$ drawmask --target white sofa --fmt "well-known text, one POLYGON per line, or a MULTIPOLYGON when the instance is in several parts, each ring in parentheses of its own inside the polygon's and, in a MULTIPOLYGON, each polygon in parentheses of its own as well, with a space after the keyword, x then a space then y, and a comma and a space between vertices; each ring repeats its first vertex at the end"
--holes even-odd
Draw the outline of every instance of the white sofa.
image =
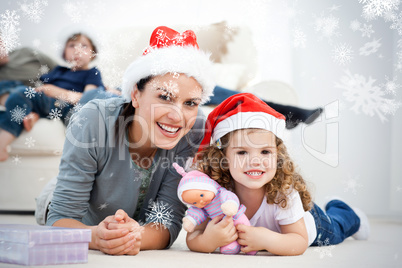
MULTIPOLYGON (((11 146, 11 152, 8 160, 0 163, 0 211, 35 211, 35 199, 49 180, 57 175, 65 136, 64 137, 65 127, 61 121, 53 121, 46 119, 40 119, 30 132, 24 132, 11 146)), ((215 63, 216 81, 218 85, 233 89, 250 91, 268 99, 282 103, 296 104, 297 100, 292 89, 283 83, 273 81, 260 83, 252 86, 250 82, 255 76, 257 72, 257 53, 253 44, 250 30, 243 27, 228 26, 224 21, 204 27, 179 26, 173 28, 183 31, 189 29, 194 29, 201 49, 211 52, 211 57, 215 63)), ((96 64, 100 70, 105 84, 111 86, 118 86, 125 69, 134 58, 139 55, 148 42, 150 34, 154 27, 145 27, 132 29, 115 29, 103 32, 104 40, 112 40, 115 44, 110 44, 101 40, 100 51, 96 64), (114 42, 117 40, 123 40, 126 42, 114 42)), ((209 107, 202 107, 207 114, 213 108, 209 107)))

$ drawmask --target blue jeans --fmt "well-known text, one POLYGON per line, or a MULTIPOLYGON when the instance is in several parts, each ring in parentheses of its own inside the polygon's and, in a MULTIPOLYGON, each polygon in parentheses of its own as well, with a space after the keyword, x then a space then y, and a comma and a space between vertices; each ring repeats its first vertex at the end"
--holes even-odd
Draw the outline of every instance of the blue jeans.
POLYGON ((4 81, 0 81, 0 96, 4 94, 13 92, 17 87, 22 86, 23 86, 23 83, 19 81, 13 80, 2 80, 4 81))
MULTIPOLYGON (((114 97, 118 97, 120 96, 109 92, 106 92, 104 87, 98 87, 98 88, 84 92, 81 98, 78 103, 79 104, 83 106, 84 105, 88 102, 94 99, 105 99, 114 97)), ((67 126, 69 124, 71 116, 72 116, 75 111, 73 110, 75 109, 70 109, 70 110, 67 116, 65 116, 64 120, 64 124, 67 126)))
POLYGON ((97 89, 91 90, 84 92, 79 102, 79 103, 83 105, 90 101, 90 100, 97 99, 106 99, 114 97, 118 97, 120 96, 106 91, 105 90, 103 87, 98 87, 97 89))
POLYGON ((45 94, 36 92, 35 95, 30 97, 26 95, 27 87, 25 86, 18 86, 12 90, 5 104, 6 108, 5 112, 0 113, 0 128, 8 132, 17 137, 19 136, 24 128, 22 122, 25 116, 32 112, 38 113, 41 118, 50 118, 50 112, 55 110, 57 107, 60 112, 60 117, 57 115, 60 119, 64 119, 69 111, 73 106, 69 104, 65 104, 63 108, 57 104, 56 99, 46 96, 45 94))
POLYGON ((314 203, 314 207, 310 211, 314 218, 317 230, 317 236, 311 246, 335 245, 340 243, 357 232, 360 226, 360 218, 356 214, 347 204, 342 201, 338 200, 332 200, 326 205, 325 212, 314 203))

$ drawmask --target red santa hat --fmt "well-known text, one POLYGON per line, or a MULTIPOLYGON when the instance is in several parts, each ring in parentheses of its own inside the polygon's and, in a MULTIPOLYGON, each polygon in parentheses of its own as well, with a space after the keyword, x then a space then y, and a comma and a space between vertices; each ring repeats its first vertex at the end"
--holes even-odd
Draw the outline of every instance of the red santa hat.
POLYGON ((183 74, 195 78, 202 87, 202 99, 201 104, 207 102, 212 95, 215 84, 213 80, 212 63, 209 59, 210 55, 200 50, 197 42, 195 33, 191 30, 187 30, 181 34, 174 30, 165 26, 159 26, 152 32, 150 40, 150 46, 144 50, 143 55, 139 57, 132 63, 128 67, 123 77, 122 89, 122 93, 126 100, 130 100, 134 85, 142 79, 151 76, 164 75, 168 73, 177 74, 183 74))
POLYGON ((283 138, 284 128, 285 130, 285 116, 276 111, 256 96, 250 93, 239 93, 228 98, 216 107, 208 116, 205 126, 205 135, 200 145, 199 150, 200 151, 212 143, 219 142, 219 139, 228 133, 240 129, 247 129, 251 128, 264 129, 270 131, 279 138, 283 138))

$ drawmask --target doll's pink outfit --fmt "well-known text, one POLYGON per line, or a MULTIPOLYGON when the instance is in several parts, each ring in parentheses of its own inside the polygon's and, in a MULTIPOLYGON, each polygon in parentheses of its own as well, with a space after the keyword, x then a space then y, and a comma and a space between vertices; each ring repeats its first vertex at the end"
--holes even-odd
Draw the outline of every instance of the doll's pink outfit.
MULTIPOLYGON (((204 173, 195 170, 185 173, 183 169, 178 165, 174 165, 179 174, 184 175, 179 184, 178 189, 178 196, 181 201, 185 203, 182 198, 182 193, 187 190, 195 189, 212 191, 215 195, 214 199, 209 204, 202 208, 199 208, 191 205, 187 211, 186 218, 190 220, 195 226, 200 224, 209 218, 211 219, 223 214, 220 206, 227 201, 232 202, 238 207, 238 212, 233 216, 234 224, 242 224, 250 226, 250 222, 244 213, 246 209, 245 205, 240 205, 240 202, 237 196, 232 192, 219 185, 219 184, 204 173), (181 168, 180 172, 178 168, 181 168)), ((236 254, 240 252, 241 248, 237 241, 233 241, 233 242, 220 248, 220 252, 224 254, 236 254)), ((253 252, 248 254, 254 255, 257 252, 253 252)))

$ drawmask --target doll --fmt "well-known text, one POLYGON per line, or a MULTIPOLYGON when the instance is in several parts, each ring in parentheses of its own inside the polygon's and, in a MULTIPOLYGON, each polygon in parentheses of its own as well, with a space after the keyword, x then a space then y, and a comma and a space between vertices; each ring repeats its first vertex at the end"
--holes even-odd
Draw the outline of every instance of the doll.
MULTIPOLYGON (((188 232, 193 232, 196 225, 200 224, 209 218, 213 218, 220 215, 233 216, 234 224, 244 224, 250 226, 250 222, 244 213, 246 209, 245 205, 240 205, 238 197, 232 192, 222 187, 215 181, 206 174, 196 170, 191 171, 187 173, 177 163, 173 163, 173 166, 179 174, 183 176, 179 184, 177 192, 180 200, 185 204, 190 205, 186 215, 183 219, 183 228, 188 232)), ((236 240, 233 242, 220 248, 220 252, 224 254, 236 254, 240 252, 241 247, 236 240)), ((254 255, 258 252, 252 252, 248 254, 254 255)))

